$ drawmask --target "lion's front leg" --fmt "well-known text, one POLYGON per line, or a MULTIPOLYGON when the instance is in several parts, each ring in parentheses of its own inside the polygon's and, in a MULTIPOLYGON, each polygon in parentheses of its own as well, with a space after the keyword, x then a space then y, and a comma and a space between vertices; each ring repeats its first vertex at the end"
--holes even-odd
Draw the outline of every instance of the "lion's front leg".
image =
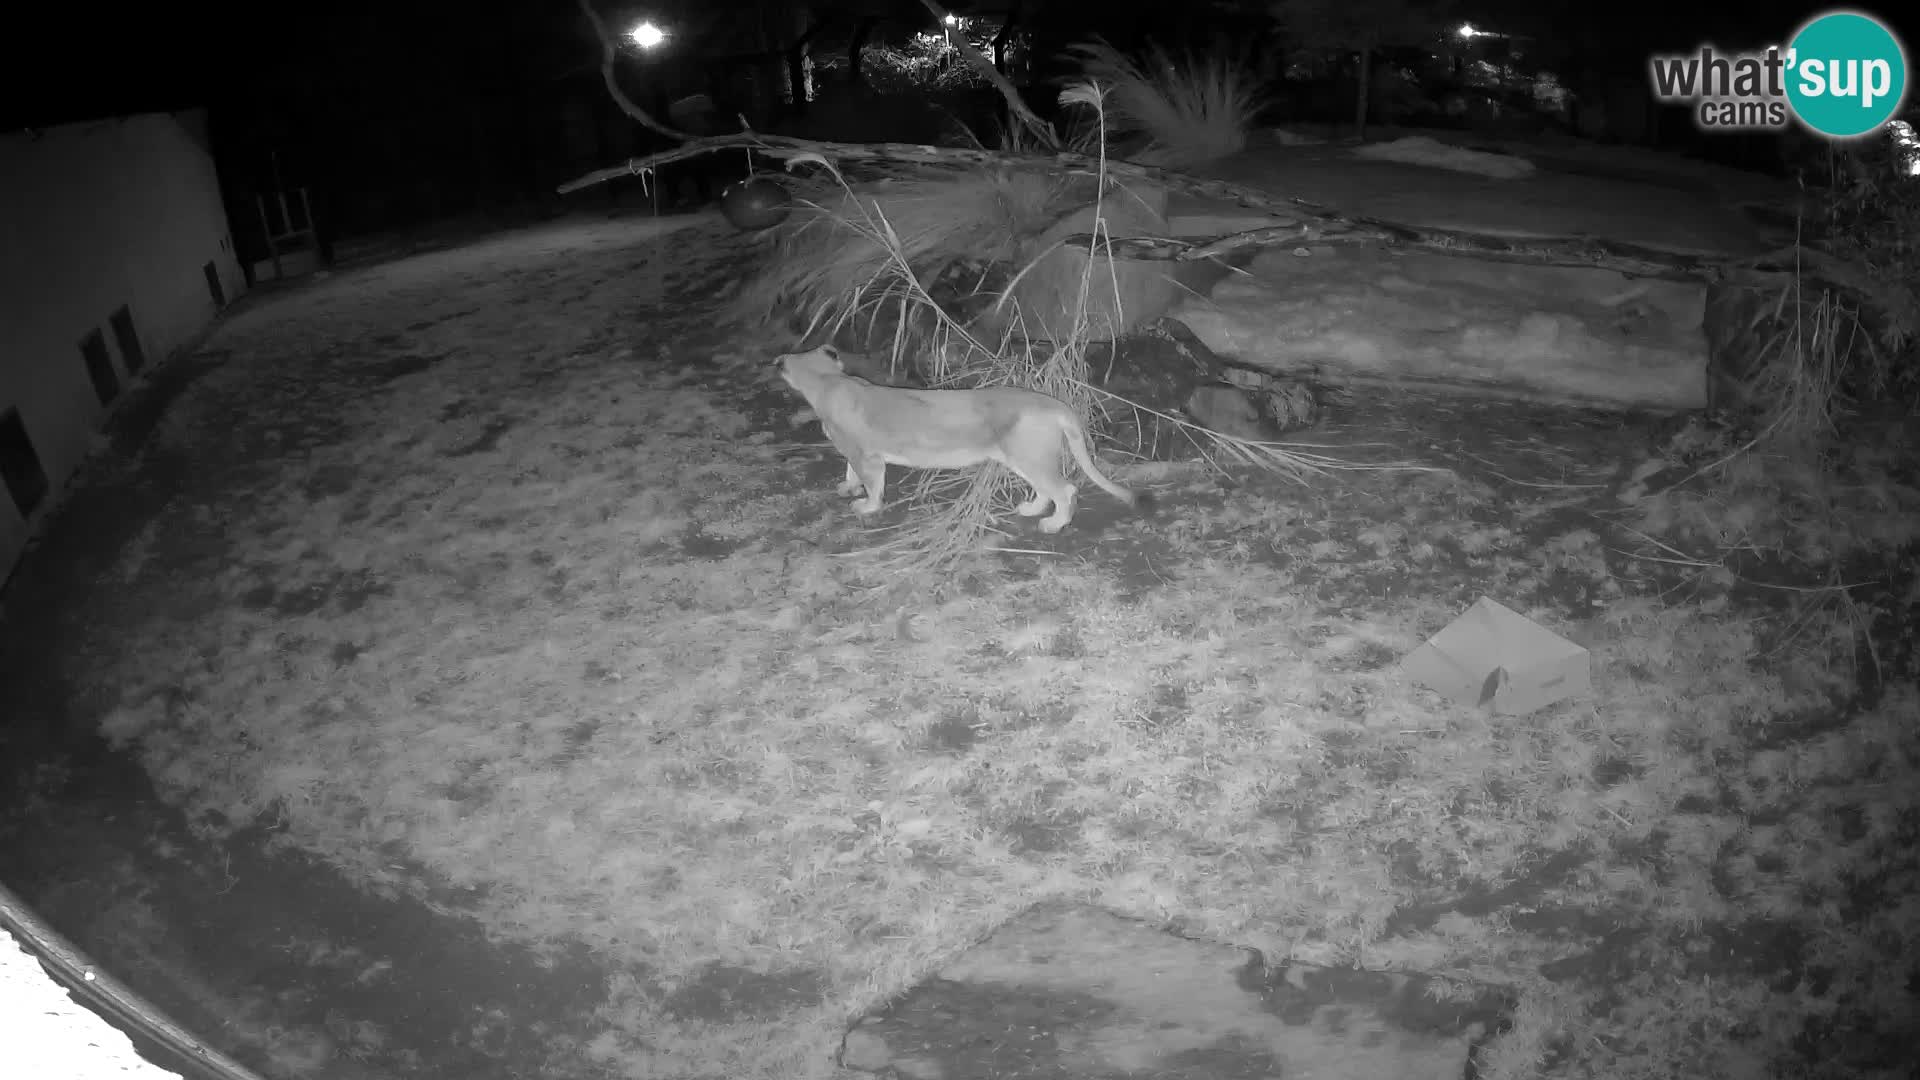
POLYGON ((882 507, 885 484, 886 460, 878 457, 867 457, 856 463, 850 461, 849 470, 856 483, 865 487, 867 493, 864 499, 855 500, 851 507, 855 513, 863 517, 877 513, 882 507))

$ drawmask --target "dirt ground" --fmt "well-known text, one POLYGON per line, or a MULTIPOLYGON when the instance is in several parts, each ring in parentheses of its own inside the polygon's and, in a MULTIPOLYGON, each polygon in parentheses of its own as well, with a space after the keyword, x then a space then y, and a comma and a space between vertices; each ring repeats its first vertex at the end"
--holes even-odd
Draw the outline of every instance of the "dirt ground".
MULTIPOLYGON (((1 771, 0 880, 5 880, 58 930, 177 1020, 269 1075, 373 1076, 582 1075, 577 1049, 599 1031, 592 1009, 605 998, 609 967, 576 948, 545 957, 494 939, 459 915, 463 890, 430 888, 416 896, 368 888, 340 871, 275 843, 270 824, 217 839, 159 797, 134 755, 110 747, 88 721, 84 703, 101 690, 81 656, 89 648, 137 651, 146 615, 190 619, 206 602, 192 584, 229 555, 216 527, 180 527, 152 557, 150 587, 128 594, 107 570, 173 509, 224 507, 250 498, 275 460, 338 436, 338 409, 311 408, 298 389, 290 391, 294 415, 261 416, 230 398, 216 405, 235 421, 215 445, 156 445, 155 432, 182 398, 208 393, 202 383, 233 360, 216 335, 200 351, 171 361, 114 419, 102 454, 73 488, 7 585, 0 625, 0 676, 8 703, 1 771)), ((404 326, 386 326, 366 382, 376 386, 432 362, 398 345, 404 326)), ((283 611, 318 606, 353 592, 349 581, 293 595, 251 591, 245 603, 283 611)), ((319 283, 310 281, 258 291, 226 316, 241 320, 319 283)), ((697 350, 702 335, 682 329, 683 340, 697 350)), ((678 221, 639 229, 663 234, 678 221)))
POLYGON ((846 555, 868 543, 831 489, 841 469, 764 364, 784 345, 719 323, 716 307, 755 251, 708 220, 565 220, 255 296, 147 388, 7 587, 0 643, 6 702, 0 876, 72 940, 192 1029, 272 1076, 829 1076, 845 1028, 1032 903, 1070 898, 1280 958, 1439 974, 1514 988, 1522 1006, 1486 1076, 1746 1076, 1768 1063, 1810 1076, 1900 1076, 1911 1041, 1914 687, 1890 653, 1872 695, 1855 695, 1853 611, 1881 630, 1913 617, 1911 575, 1838 608, 1649 559, 1615 493, 1678 421, 1433 399, 1347 400, 1302 440, 1349 462, 1413 466, 1310 477, 1218 476, 1195 464, 1132 463, 1124 477, 1161 495, 1154 517, 1126 517, 1095 491, 1061 537, 1023 533, 940 582, 866 581, 846 555), (1456 708, 1399 680, 1392 662, 1486 593, 1593 649, 1597 699, 1515 719, 1456 708))

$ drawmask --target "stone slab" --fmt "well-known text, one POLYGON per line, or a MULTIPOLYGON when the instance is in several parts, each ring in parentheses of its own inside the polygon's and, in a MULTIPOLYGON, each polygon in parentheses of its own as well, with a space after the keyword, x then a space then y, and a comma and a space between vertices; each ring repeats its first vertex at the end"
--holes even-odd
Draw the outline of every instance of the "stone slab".
POLYGON ((844 1039, 841 1064, 851 1069, 913 1080, 1101 1080, 1133 1077, 1226 1080, 1285 1077, 1294 1080, 1463 1080, 1475 1047, 1501 1029, 1510 1009, 1510 994, 1490 988, 1436 997, 1433 981, 1418 975, 1299 965, 1268 966, 1254 950, 1188 939, 1092 907, 1048 905, 1024 913, 897 1001, 857 1022, 844 1039))
POLYGON ((1705 406, 1707 345, 1702 323, 1706 289, 1698 284, 1627 278, 1615 272, 1591 268, 1549 267, 1351 245, 1262 251, 1245 273, 1227 276, 1206 296, 1187 297, 1170 310, 1213 352, 1276 374, 1503 393, 1557 403, 1673 411, 1697 409, 1705 406))

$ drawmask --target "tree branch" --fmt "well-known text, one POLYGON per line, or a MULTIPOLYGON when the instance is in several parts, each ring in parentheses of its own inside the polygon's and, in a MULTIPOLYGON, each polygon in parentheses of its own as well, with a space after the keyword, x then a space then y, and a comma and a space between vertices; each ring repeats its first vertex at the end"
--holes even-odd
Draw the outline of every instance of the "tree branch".
POLYGON ((656 133, 680 141, 687 141, 690 137, 663 124, 634 102, 619 85, 616 76, 616 63, 618 52, 616 40, 602 18, 592 6, 590 0, 577 0, 579 7, 591 23, 602 46, 602 59, 600 68, 605 85, 611 97, 627 116, 656 133))
MULTIPOLYGON (((1680 253, 1586 236, 1522 238, 1405 225, 1367 217, 1343 215, 1309 200, 1274 195, 1246 186, 1108 158, 1103 165, 1108 174, 1146 181, 1202 197, 1225 200, 1269 213, 1279 220, 1259 228, 1212 239, 1116 238, 1111 241, 1116 257, 1145 260, 1188 261, 1226 257, 1244 250, 1287 243, 1370 243, 1494 261, 1613 270, 1632 277, 1771 286, 1798 272, 1881 306, 1884 291, 1837 259, 1822 257, 1816 249, 1783 249, 1752 257, 1726 258, 1680 253)), ((856 144, 816 141, 773 135, 742 133, 691 140, 680 146, 587 174, 558 188, 562 194, 680 160, 745 146, 771 157, 788 158, 809 154, 845 160, 957 168, 992 166, 1098 174, 1101 161, 1066 151, 1035 155, 1014 155, 979 149, 888 143, 856 144)), ((1080 247, 1094 244, 1093 237, 1081 233, 1063 241, 1080 247)))
MULTIPOLYGON (((1058 138, 1053 128, 1033 113, 1018 91, 990 59, 981 54, 962 33, 952 36, 955 44, 969 65, 998 89, 1008 103, 1010 111, 1050 150, 1058 147, 1058 138)), ((944 26, 949 14, 937 0, 922 0, 923 6, 944 26)))

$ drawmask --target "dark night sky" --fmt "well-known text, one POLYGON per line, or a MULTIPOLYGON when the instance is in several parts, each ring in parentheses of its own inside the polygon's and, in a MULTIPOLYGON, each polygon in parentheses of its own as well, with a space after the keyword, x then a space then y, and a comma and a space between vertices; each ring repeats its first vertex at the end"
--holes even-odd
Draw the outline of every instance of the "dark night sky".
POLYGON ((334 0, 273 6, 214 0, 210 3, 87 7, 76 4, 51 12, 33 33, 7 34, 1 130, 126 112, 234 102, 255 96, 278 100, 323 90, 331 83, 433 82, 452 88, 515 79, 541 63, 594 62, 593 45, 571 0, 486 0, 471 5, 429 0, 334 0))
MULTIPOLYGON (((0 97, 0 131, 131 112, 209 104, 229 107, 250 97, 276 105, 306 99, 294 108, 325 113, 333 87, 344 83, 358 91, 404 86, 408 96, 431 92, 452 99, 465 92, 510 92, 595 62, 593 43, 572 0, 493 0, 464 4, 435 0, 329 0, 272 7, 226 0, 192 4, 66 5, 51 12, 44 26, 16 22, 4 36, 4 95, 0 97)), ((1608 5, 1524 4, 1535 11, 1564 6, 1568 20, 1602 18, 1613 27, 1664 26, 1665 31, 1618 30, 1641 54, 1653 47, 1692 47, 1702 32, 1731 46, 1742 39, 1784 36, 1800 18, 1826 7, 1807 4, 1695 5, 1626 0, 1608 5)), ((601 8, 622 24, 638 5, 602 3, 601 8)), ((708 0, 698 6, 710 12, 724 5, 708 0)), ((1105 0, 1110 9, 1128 0, 1105 0)))
POLYGON ((226 18, 228 11, 239 12, 241 6, 217 0, 204 5, 107 5, 89 10, 74 4, 50 9, 33 32, 8 36, 6 66, 5 127, 38 126, 70 118, 204 103, 220 79, 233 77, 234 62, 289 19, 285 13, 257 14, 246 20, 226 18))

